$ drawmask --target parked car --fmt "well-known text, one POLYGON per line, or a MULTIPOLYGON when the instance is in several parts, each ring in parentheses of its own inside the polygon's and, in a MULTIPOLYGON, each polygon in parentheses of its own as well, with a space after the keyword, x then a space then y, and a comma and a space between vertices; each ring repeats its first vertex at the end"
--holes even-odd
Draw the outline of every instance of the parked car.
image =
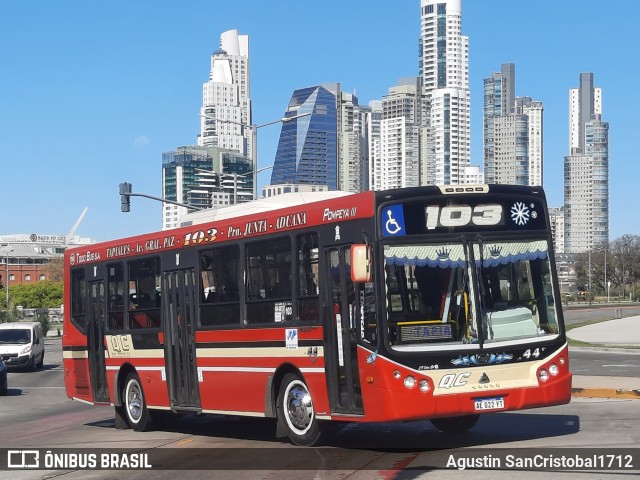
POLYGON ((7 366, 23 366, 30 370, 43 367, 45 351, 44 338, 42 327, 39 322, 9 322, 0 324, 0 357, 7 366))
POLYGON ((6 395, 7 391, 7 369, 2 359, 0 359, 0 396, 2 396, 6 395))

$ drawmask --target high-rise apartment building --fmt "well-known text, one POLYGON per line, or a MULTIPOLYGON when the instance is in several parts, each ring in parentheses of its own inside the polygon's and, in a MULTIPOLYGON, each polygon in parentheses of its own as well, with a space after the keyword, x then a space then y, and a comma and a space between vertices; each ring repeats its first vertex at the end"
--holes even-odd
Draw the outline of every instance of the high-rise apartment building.
POLYGON ((561 254, 565 253, 565 230, 564 207, 549 207, 549 212, 551 231, 554 244, 555 253, 561 254))
POLYGON ((580 73, 580 87, 571 89, 569 97, 570 107, 570 154, 564 158, 564 200, 565 230, 565 248, 567 252, 576 253, 587 252, 609 240, 609 124, 601 119, 602 110, 601 89, 593 87, 593 73, 580 73))
POLYGON ((342 91, 339 98, 338 115, 338 189, 355 193, 368 190, 369 182, 368 126, 370 107, 359 106, 357 96, 342 91))
POLYGON ((381 100, 373 100, 369 102, 368 124, 367 129, 369 164, 369 177, 368 184, 370 189, 376 189, 376 185, 380 185, 383 174, 381 158, 382 153, 381 148, 380 129, 383 116, 383 108, 381 100))
POLYGON ((200 112, 200 134, 198 138, 198 146, 213 146, 235 151, 255 162, 255 138, 252 131, 252 112, 250 95, 249 42, 249 35, 241 35, 238 30, 229 30, 220 35, 220 48, 214 52, 211 57, 209 80, 203 84, 202 106, 200 112))
POLYGON ((465 169, 470 163, 470 99, 468 61, 468 37, 461 35, 461 0, 421 0, 421 31, 419 61, 419 69, 422 82, 424 99, 423 130, 421 173, 421 184, 456 184, 464 182, 465 169))
POLYGON ((515 64, 509 63, 501 65, 501 71, 493 73, 491 77, 484 79, 484 122, 483 129, 484 151, 484 175, 487 183, 542 186, 543 140, 543 107, 541 102, 533 100, 529 97, 515 97, 515 64))
POLYGON ((369 149, 372 161, 371 166, 372 178, 370 186, 372 190, 381 190, 397 188, 420 186, 420 138, 422 111, 422 95, 419 78, 407 78, 400 81, 398 86, 390 88, 388 94, 384 96, 378 107, 377 103, 372 110, 372 114, 378 117, 372 121, 373 132, 369 140, 369 149))
MULTIPOLYGON (((203 98, 200 113, 200 132, 197 138, 197 145, 179 147, 162 155, 162 196, 166 199, 203 208, 207 208, 251 201, 254 197, 255 146, 255 136, 251 125, 252 119, 249 80, 249 41, 247 35, 240 35, 238 30, 229 30, 220 35, 220 48, 211 55, 209 80, 203 84, 203 98)), ((186 207, 163 202, 162 216, 162 229, 177 228, 180 216, 187 213, 186 207)))
MULTIPOLYGON (((246 202, 253 198, 253 173, 251 161, 236 152, 212 146, 184 146, 162 154, 163 167, 162 172, 162 198, 201 208, 212 208, 246 202)), ((163 230, 177 227, 181 216, 189 212, 186 207, 163 202, 163 230)))

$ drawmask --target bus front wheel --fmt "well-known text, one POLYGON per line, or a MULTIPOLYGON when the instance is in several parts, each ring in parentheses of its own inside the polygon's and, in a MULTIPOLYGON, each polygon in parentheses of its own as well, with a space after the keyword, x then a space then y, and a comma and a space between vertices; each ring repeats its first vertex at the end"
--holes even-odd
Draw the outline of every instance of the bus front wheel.
POLYGON ((321 434, 320 426, 315 414, 311 396, 305 383, 297 374, 289 373, 284 377, 280 387, 277 406, 277 410, 278 420, 285 429, 288 437, 292 443, 301 446, 313 446, 319 441, 321 434))
POLYGON ((134 372, 130 372, 126 378, 123 399, 124 397, 126 416, 130 427, 135 431, 145 431, 149 429, 152 423, 150 414, 147 408, 142 387, 138 375, 134 372))
POLYGON ((454 417, 437 418, 431 419, 431 423, 439 430, 446 433, 462 433, 472 428, 477 422, 479 418, 479 415, 468 415, 464 416, 454 417))

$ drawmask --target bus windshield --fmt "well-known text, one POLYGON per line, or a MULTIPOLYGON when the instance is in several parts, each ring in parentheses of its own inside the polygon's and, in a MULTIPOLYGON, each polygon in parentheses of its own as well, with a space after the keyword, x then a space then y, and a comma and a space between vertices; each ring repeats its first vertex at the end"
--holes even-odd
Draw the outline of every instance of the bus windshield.
POLYGON ((559 333, 546 240, 532 241, 447 243, 433 244, 388 245, 384 246, 386 306, 388 321, 388 339, 393 349, 406 351, 449 348, 453 345, 466 345, 470 348, 502 342, 522 343, 559 333))

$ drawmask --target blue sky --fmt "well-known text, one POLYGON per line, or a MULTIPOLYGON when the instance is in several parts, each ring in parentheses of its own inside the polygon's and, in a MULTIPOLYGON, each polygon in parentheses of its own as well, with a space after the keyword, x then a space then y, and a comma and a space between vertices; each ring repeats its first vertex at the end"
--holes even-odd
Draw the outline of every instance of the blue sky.
MULTIPOLYGON (((251 93, 255 124, 280 119, 294 89, 326 82, 340 82, 344 91, 355 92, 362 105, 381 97, 402 77, 418 75, 419 0, 366 0, 308 2, 299 0, 169 1, 3 0, 0 6, 0 179, 3 212, 0 234, 63 234, 69 231, 86 205, 88 212, 76 233, 103 240, 161 229, 161 204, 144 198, 133 198, 131 213, 120 213, 118 183, 130 181, 137 192, 161 196, 161 154, 178 146, 194 144, 198 133, 202 83, 208 79, 210 56, 218 47, 220 32, 235 28, 250 36, 251 93)), ((637 20, 640 16, 640 1, 623 0, 610 4, 592 0, 539 0, 535 2, 507 0, 463 0, 462 31, 469 37, 470 57, 472 164, 482 164, 482 81, 506 62, 516 63, 516 94, 544 102, 544 186, 551 206, 563 205, 563 157, 568 154, 568 90, 578 86, 580 72, 594 72, 596 86, 603 88, 603 119, 610 123, 610 147, 611 241, 625 234, 640 234, 640 216, 635 208, 640 168, 638 160, 639 63, 634 59, 639 46, 637 20)), ((258 130, 259 168, 273 164, 280 128, 276 125, 258 130)), ((270 171, 260 173, 260 184, 269 182, 270 171)))

